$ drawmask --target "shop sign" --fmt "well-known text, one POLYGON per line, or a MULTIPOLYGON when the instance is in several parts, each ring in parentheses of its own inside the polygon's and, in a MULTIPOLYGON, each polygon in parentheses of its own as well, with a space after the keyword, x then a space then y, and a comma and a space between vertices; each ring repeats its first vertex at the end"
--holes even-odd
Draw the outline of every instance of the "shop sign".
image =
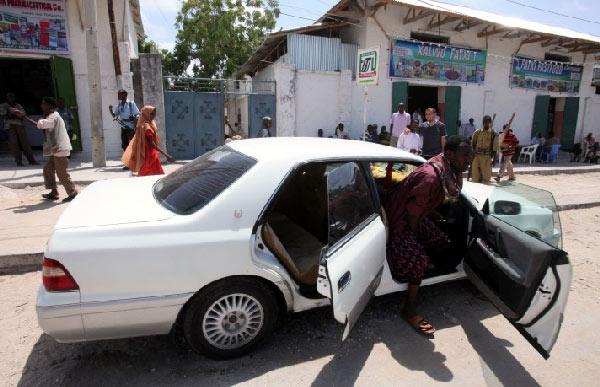
POLYGON ((487 54, 487 50, 470 49, 441 44, 403 40, 399 39, 392 39, 389 72, 390 77, 395 77, 415 79, 425 79, 442 81, 474 83, 484 83, 487 54))
POLYGON ((69 49, 67 27, 66 0, 0 0, 0 50, 13 50, 61 54, 69 53, 69 49))
POLYGON ((379 72, 379 47, 358 50, 358 62, 357 67, 358 71, 357 80, 357 84, 362 86, 377 85, 379 72))
POLYGON ((583 66, 551 61, 538 60, 516 56, 512 60, 512 68, 510 82, 511 87, 516 87, 551 92, 557 92, 578 93, 583 72, 583 66))

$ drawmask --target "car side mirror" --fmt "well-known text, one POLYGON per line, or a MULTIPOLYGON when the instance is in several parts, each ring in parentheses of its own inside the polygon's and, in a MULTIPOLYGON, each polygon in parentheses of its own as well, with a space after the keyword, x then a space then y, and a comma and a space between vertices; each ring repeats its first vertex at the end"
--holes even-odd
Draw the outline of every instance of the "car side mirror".
POLYGON ((521 213, 521 205, 517 202, 511 201, 499 200, 494 203, 494 214, 499 215, 517 215, 521 213))

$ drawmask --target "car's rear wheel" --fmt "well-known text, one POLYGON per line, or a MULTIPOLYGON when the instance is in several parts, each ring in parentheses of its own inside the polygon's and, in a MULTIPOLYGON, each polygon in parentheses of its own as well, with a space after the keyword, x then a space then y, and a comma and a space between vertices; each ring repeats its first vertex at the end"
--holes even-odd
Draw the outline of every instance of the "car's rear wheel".
POLYGON ((194 296, 186 308, 182 322, 183 333, 186 340, 195 351, 212 358, 221 359, 233 358, 245 354, 268 337, 276 325, 278 318, 278 306, 276 297, 268 286, 257 280, 242 278, 223 280, 209 286, 194 296))

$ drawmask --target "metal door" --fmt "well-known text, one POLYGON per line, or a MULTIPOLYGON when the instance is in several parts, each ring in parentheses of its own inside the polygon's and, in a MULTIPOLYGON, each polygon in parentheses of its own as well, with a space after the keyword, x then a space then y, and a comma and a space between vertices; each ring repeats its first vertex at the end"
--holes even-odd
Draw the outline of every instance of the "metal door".
POLYGON ((74 74, 71 60, 66 58, 56 56, 52 56, 50 60, 51 69, 54 86, 55 98, 64 98, 65 105, 71 112, 73 116, 71 129, 73 132, 73 138, 70 140, 74 151, 82 151, 82 145, 80 127, 75 89, 74 74))
POLYGON ((276 111, 275 104, 276 102, 275 95, 263 94, 250 94, 248 97, 248 111, 249 137, 254 138, 258 136, 259 132, 262 128, 262 120, 266 115, 272 119, 271 136, 276 136, 276 111))
POLYGON ((165 92, 166 123, 167 145, 168 150, 176 159, 185 160, 193 159, 223 144, 224 140, 224 98, 222 93, 213 93, 174 91, 165 92))
POLYGON ((195 94, 195 135, 195 147, 196 153, 195 158, 217 147, 223 145, 224 141, 224 93, 201 92, 195 94))

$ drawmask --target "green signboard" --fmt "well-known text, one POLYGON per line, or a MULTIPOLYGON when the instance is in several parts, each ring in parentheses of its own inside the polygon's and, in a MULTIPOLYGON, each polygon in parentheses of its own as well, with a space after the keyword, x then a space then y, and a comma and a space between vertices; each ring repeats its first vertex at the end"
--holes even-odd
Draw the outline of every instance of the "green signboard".
POLYGON ((559 92, 578 93, 583 72, 583 66, 566 63, 539 60, 516 56, 512 59, 512 68, 510 84, 514 87, 551 92, 559 92))
POLYGON ((444 81, 474 83, 484 83, 487 50, 464 48, 441 44, 392 39, 389 73, 390 77, 426 79, 444 81))

